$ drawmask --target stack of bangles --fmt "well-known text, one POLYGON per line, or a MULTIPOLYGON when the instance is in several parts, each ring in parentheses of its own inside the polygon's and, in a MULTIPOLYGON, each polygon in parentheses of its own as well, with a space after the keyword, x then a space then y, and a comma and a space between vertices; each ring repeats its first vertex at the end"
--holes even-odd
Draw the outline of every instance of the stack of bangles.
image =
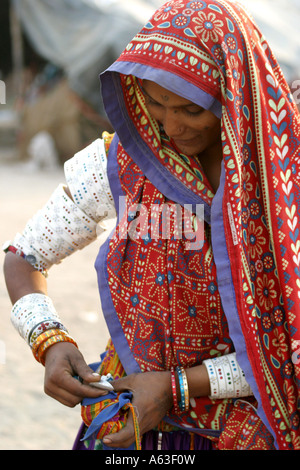
POLYGON ((69 335, 69 334, 62 330, 52 329, 54 330, 48 330, 38 336, 37 340, 33 344, 32 348, 32 352, 36 360, 44 365, 44 356, 46 351, 53 345, 60 342, 72 342, 77 348, 77 345, 73 339, 69 335))
POLYGON ((53 345, 60 342, 68 342, 73 344, 77 347, 76 343, 67 330, 61 322, 50 298, 43 294, 32 293, 20 298, 13 306, 11 314, 11 319, 14 326, 22 337, 29 345, 36 360, 44 365, 45 355, 46 351, 53 345))
POLYGON ((187 378, 186 373, 183 367, 178 366, 175 370, 173 366, 171 369, 171 377, 172 389, 174 409, 175 413, 178 414, 189 410, 189 391, 187 378), (176 380, 175 372, 177 372, 178 381, 180 393, 180 399, 179 402, 177 396, 177 391, 176 380))
MULTIPOLYGON (((209 397, 213 400, 224 399, 238 399, 244 397, 249 397, 253 395, 252 390, 246 379, 243 371, 237 361, 235 352, 229 354, 202 361, 207 370, 211 392, 209 397)), ((173 400, 175 414, 179 414, 189 409, 189 391, 187 377, 184 368, 179 366, 175 368, 171 367, 171 379, 173 400), (179 391, 178 395, 176 376, 175 372, 177 372, 179 391)))

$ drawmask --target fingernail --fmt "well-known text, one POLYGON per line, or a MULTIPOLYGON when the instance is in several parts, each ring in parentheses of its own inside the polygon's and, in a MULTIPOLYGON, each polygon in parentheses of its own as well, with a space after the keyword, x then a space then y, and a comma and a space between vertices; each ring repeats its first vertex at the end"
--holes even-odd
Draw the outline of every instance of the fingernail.
POLYGON ((112 441, 109 437, 105 436, 104 435, 103 442, 110 444, 108 443, 112 443, 112 441))
POLYGON ((100 374, 99 374, 95 372, 91 374, 96 377, 100 377, 100 374))

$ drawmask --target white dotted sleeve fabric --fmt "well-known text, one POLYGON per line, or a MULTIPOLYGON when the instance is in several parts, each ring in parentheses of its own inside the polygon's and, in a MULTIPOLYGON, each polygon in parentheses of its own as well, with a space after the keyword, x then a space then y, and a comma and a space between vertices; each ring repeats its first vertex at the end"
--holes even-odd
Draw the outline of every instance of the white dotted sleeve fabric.
POLYGON ((18 233, 13 241, 13 245, 24 253, 27 259, 31 259, 33 267, 43 272, 48 270, 53 264, 57 264, 75 251, 83 248, 97 238, 105 229, 105 220, 115 217, 115 209, 106 171, 106 154, 103 140, 99 139, 85 149, 78 153, 65 164, 65 176, 72 198, 68 196, 65 185, 59 185, 43 208, 34 215, 28 222, 22 234, 18 233))

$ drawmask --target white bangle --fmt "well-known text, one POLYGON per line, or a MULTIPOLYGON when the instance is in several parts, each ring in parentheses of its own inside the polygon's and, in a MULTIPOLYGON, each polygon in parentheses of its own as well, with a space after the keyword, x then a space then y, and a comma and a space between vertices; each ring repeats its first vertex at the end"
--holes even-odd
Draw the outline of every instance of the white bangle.
POLYGON ((43 208, 39 211, 29 220, 21 234, 17 234, 11 244, 16 249, 16 253, 21 252, 34 268, 44 273, 54 264, 57 264, 76 250, 81 249, 93 241, 106 229, 105 220, 116 216, 114 201, 110 188, 107 173, 107 161, 104 140, 98 139, 85 149, 78 153, 65 164, 65 175, 73 201, 67 194, 63 185, 59 185, 43 208))
POLYGON ((104 139, 98 139, 76 154, 64 164, 66 181, 70 190, 74 202, 92 219, 99 223, 103 219, 115 218, 116 214, 113 197, 111 191, 107 174, 107 160, 104 139))
POLYGON ((38 335, 47 330, 55 328, 67 331, 65 327, 62 324, 51 299, 43 294, 33 293, 21 297, 13 306, 11 313, 11 320, 13 325, 23 339, 31 346, 36 339, 38 335))
POLYGON ((210 398, 215 399, 220 399, 244 397, 253 395, 251 388, 247 382, 245 376, 236 359, 236 353, 225 355, 211 359, 208 359, 202 362, 206 366, 209 378, 211 391, 210 398))
POLYGON ((42 272, 49 269, 53 264, 57 264, 76 250, 81 249, 97 238, 97 223, 86 215, 67 195, 63 185, 59 185, 43 208, 39 211, 28 221, 22 234, 17 234, 11 244, 31 258, 33 267, 42 272))

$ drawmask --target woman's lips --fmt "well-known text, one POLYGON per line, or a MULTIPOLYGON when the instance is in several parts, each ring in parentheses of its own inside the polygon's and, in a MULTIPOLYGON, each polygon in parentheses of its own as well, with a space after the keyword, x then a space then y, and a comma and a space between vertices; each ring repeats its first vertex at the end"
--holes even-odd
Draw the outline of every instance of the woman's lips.
POLYGON ((190 146, 195 145, 196 141, 196 139, 194 138, 192 139, 183 140, 177 139, 173 139, 174 144, 177 146, 190 146))

